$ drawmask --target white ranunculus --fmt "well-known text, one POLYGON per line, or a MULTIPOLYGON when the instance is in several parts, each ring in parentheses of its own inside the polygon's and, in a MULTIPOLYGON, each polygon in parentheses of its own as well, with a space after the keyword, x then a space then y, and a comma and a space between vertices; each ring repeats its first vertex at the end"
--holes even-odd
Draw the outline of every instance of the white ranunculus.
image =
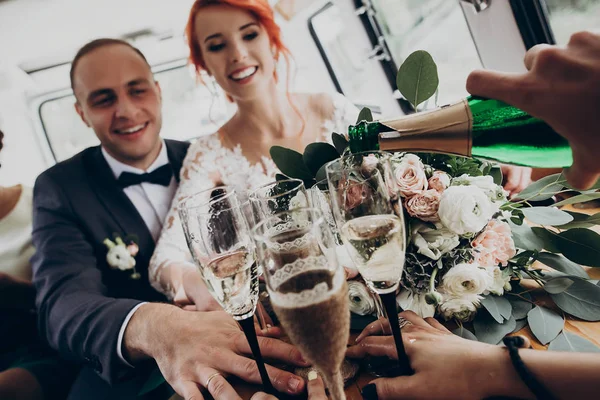
POLYGON ((473 318, 482 298, 480 295, 473 294, 456 297, 449 297, 439 306, 441 315, 443 316, 445 320, 456 319, 463 322, 468 322, 473 318))
POLYGON ((372 314, 376 311, 375 302, 368 288, 362 283, 358 281, 348 281, 348 291, 350 311, 353 313, 360 315, 367 315, 372 314))
POLYGON ((445 228, 440 225, 438 229, 433 229, 424 224, 418 223, 413 228, 411 238, 412 242, 417 248, 417 252, 433 260, 439 260, 442 256, 458 246, 460 244, 458 235, 445 228))
POLYGON ((452 297, 461 297, 470 294, 482 294, 489 286, 491 278, 485 269, 481 268, 476 263, 462 263, 453 267, 443 276, 440 291, 452 297))
POLYGON ((452 186, 461 185, 466 186, 470 185, 479 187, 486 195, 493 202, 504 202, 507 200, 506 193, 502 187, 494 183, 493 177, 489 175, 481 176, 471 176, 464 174, 460 176, 453 179, 451 184, 452 186))
POLYGON ((131 255, 124 244, 122 245, 116 245, 110 248, 106 256, 107 263, 113 268, 123 271, 135 268, 136 263, 135 258, 131 256, 131 255))
POLYGON ((442 193, 438 210, 438 214, 443 225, 458 235, 472 235, 482 230, 493 215, 497 211, 497 207, 493 204, 480 188, 476 186, 451 186, 442 193))
POLYGON ((435 306, 433 305, 427 304, 426 299, 425 301, 426 294, 419 295, 421 294, 414 293, 410 290, 402 289, 396 298, 397 303, 402 309, 406 310, 410 310, 414 312, 423 318, 429 317, 433 317, 435 312, 435 306))
POLYGON ((502 270, 497 266, 491 266, 485 268, 487 273, 490 277, 489 284, 487 288, 483 294, 486 295, 490 293, 500 296, 502 296, 507 287, 510 291, 510 281, 511 277, 509 269, 502 270))

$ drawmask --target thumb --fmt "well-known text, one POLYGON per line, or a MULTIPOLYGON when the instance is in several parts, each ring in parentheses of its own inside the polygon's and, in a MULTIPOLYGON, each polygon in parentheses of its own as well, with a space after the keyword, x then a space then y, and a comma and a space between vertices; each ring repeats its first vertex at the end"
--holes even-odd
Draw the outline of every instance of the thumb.
POLYGON ((531 97, 531 85, 526 84, 525 76, 521 74, 515 74, 503 73, 486 70, 475 70, 469 74, 466 84, 466 90, 473 95, 500 100, 519 108, 527 107, 531 97))
POLYGON ((573 162, 572 166, 564 171, 564 175, 568 183, 575 188, 582 190, 588 189, 595 184, 599 177, 600 176, 598 167, 595 164, 596 161, 589 155, 589 150, 580 148, 576 143, 571 143, 571 147, 573 156, 573 162))
POLYGON ((411 380, 415 380, 414 376, 399 376, 401 377, 389 378, 382 378, 374 380, 368 385, 363 388, 363 398, 368 399, 376 399, 381 400, 402 398, 417 398, 414 392, 415 385, 411 384, 411 380), (376 398, 374 395, 376 392, 376 398))

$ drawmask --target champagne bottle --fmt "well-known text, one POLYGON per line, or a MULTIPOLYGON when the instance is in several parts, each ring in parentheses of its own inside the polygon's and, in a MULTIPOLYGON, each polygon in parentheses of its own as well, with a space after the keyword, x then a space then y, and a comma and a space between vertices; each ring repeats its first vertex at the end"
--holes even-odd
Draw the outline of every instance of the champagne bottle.
POLYGON ((418 113, 397 119, 361 123, 350 127, 348 132, 350 148, 353 153, 372 150, 423 152, 432 152, 488 159, 504 163, 541 168, 569 167, 572 163, 572 154, 568 142, 543 121, 501 101, 471 96, 459 102, 429 111, 418 113))

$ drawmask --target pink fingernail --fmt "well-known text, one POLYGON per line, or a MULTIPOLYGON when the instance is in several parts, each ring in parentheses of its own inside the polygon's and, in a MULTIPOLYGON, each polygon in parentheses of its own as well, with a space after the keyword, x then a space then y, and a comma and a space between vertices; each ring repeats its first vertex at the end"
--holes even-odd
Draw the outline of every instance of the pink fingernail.
POLYGON ((289 379, 288 384, 290 391, 294 393, 297 392, 302 382, 298 378, 294 377, 293 377, 289 379))

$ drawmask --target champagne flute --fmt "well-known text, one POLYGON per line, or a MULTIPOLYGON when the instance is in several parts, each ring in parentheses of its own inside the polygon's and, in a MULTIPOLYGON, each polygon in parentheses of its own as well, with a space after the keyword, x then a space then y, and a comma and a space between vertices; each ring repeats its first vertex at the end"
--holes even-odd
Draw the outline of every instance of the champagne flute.
POLYGON ((326 172, 335 219, 342 237, 361 274, 370 288, 380 296, 386 311, 397 349, 400 374, 406 375, 411 373, 409 361, 405 351, 399 325, 395 293, 399 286, 403 271, 406 246, 405 226, 397 188, 394 183, 391 166, 387 153, 369 152, 350 155, 331 162, 326 165, 326 172))
POLYGON ((260 220, 280 212, 296 208, 309 207, 309 202, 306 190, 303 181, 298 179, 285 179, 268 183, 256 189, 249 194, 250 201, 258 219, 260 220))
POLYGON ((341 371, 349 336, 350 316, 346 282, 343 269, 338 265, 333 235, 318 209, 301 208, 278 213, 265 219, 253 229, 253 238, 256 243, 257 256, 264 267, 264 273, 273 308, 278 318, 292 341, 300 350, 303 355, 322 375, 333 399, 338 400, 345 400, 344 385, 341 371))
POLYGON ((233 189, 227 186, 210 189, 193 195, 180 205, 179 210, 186 240, 200 271, 202 277, 209 291, 222 307, 228 313, 240 324, 248 341, 259 370, 265 391, 271 394, 275 393, 264 364, 258 343, 253 318, 258 300, 258 274, 254 256, 254 248, 249 229, 243 210, 233 189))

